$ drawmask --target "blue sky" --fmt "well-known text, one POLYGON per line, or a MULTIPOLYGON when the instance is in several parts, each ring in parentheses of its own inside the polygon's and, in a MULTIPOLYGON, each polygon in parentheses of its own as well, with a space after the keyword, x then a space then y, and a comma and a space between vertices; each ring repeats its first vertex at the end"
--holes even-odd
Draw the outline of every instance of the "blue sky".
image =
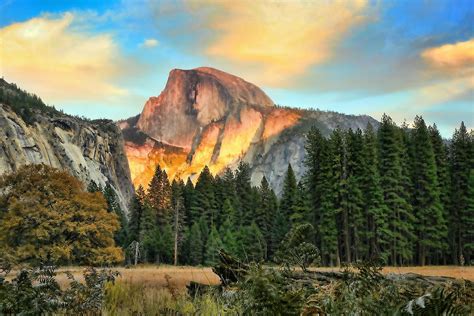
POLYGON ((350 114, 369 114, 378 119, 385 111, 398 122, 411 121, 419 113, 430 123, 435 122, 447 138, 463 119, 469 128, 474 128, 474 1, 367 1, 363 0, 331 1, 253 1, 247 0, 229 1, 207 0, 172 1, 40 1, 2 0, 0 4, 0 71, 7 81, 14 82, 67 112, 93 118, 102 117, 119 119, 138 114, 148 97, 158 95, 164 87, 169 71, 174 68, 188 69, 203 66, 210 66, 238 75, 262 88, 277 104, 337 111, 350 114))

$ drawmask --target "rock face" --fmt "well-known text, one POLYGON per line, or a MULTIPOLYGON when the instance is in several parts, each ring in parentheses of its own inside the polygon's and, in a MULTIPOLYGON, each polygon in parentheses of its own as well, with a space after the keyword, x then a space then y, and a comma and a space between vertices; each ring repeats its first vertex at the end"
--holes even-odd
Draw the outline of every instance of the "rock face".
POLYGON ((191 70, 171 70, 165 90, 157 97, 151 97, 146 103, 142 113, 138 116, 119 122, 125 141, 125 149, 129 162, 133 182, 136 186, 142 185, 146 188, 158 164, 166 170, 170 178, 195 179, 206 164, 214 174, 219 174, 227 168, 235 169, 241 161, 248 162, 252 169, 252 184, 257 186, 265 175, 277 193, 281 192, 283 179, 290 162, 298 178, 304 174, 305 134, 315 124, 325 135, 338 126, 345 128, 365 128, 368 122, 378 125, 375 120, 367 116, 349 116, 336 113, 276 107, 270 98, 258 87, 232 75, 210 68, 199 68, 191 70))
POLYGON ((127 210, 128 202, 132 196, 133 190, 128 163, 124 150, 124 143, 120 131, 112 121, 105 120, 95 121, 86 121, 59 113, 53 115, 37 114, 35 123, 29 125, 7 105, 0 104, 0 174, 13 171, 25 164, 44 164, 68 171, 86 184, 92 180, 104 187, 108 181, 116 192, 124 210, 127 210))

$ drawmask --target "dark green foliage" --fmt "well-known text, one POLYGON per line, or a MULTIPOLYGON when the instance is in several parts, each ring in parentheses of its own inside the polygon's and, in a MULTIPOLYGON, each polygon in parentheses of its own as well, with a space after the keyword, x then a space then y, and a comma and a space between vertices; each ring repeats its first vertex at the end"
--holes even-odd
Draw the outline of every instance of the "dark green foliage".
POLYGON ((463 261, 470 264, 473 247, 472 212, 468 175, 474 163, 474 142, 463 125, 448 147, 435 127, 428 128, 421 118, 417 116, 413 130, 404 123, 400 128, 385 114, 377 132, 369 124, 365 131, 337 128, 326 137, 316 128, 312 128, 307 135, 305 167, 307 172, 302 179, 297 179, 292 167, 288 166, 279 200, 264 176, 259 187, 252 187, 250 180, 251 170, 248 164, 240 163, 235 173, 228 169, 222 174, 213 176, 207 166, 202 170, 194 186, 190 179, 185 183, 176 181, 169 185, 165 171, 158 166, 146 197, 136 197, 131 208, 130 236, 138 236, 144 253, 150 262, 169 262, 170 241, 181 263, 202 264, 215 261, 208 247, 215 249, 218 244, 229 253, 247 261, 272 261, 276 251, 290 229, 309 222, 314 227, 306 241, 320 249, 321 265, 335 265, 379 258, 391 265, 422 264, 448 264, 463 261), (177 200, 182 201, 183 208, 176 214, 177 200), (167 226, 172 228, 173 240, 167 237, 167 226))
POLYGON ((203 256, 204 244, 200 227, 197 221, 191 227, 191 228, 187 234, 186 238, 188 247, 188 263, 191 265, 199 265, 203 263, 203 256))
POLYGON ((451 189, 451 201, 449 221, 449 225, 451 229, 450 237, 451 247, 453 251, 453 262, 458 264, 463 261, 470 263, 472 255, 472 247, 466 248, 466 244, 472 244, 473 240, 468 231, 472 231, 472 227, 467 226, 472 223, 473 213, 469 206, 469 200, 473 198, 469 193, 469 179, 471 171, 474 167, 472 146, 473 142, 472 136, 468 134, 467 130, 463 122, 459 129, 455 130, 451 143, 450 150, 451 189))
POLYGON ((29 93, 17 87, 16 84, 9 84, 2 78, 0 81, 0 103, 10 106, 14 112, 18 115, 28 124, 33 124, 36 120, 36 112, 51 114, 57 114, 61 113, 51 106, 47 106, 38 96, 29 93))
POLYGON ((387 220, 390 237, 388 248, 389 263, 394 265, 401 264, 406 261, 411 259, 413 254, 411 244, 414 239, 413 230, 413 221, 412 208, 406 196, 403 165, 403 155, 404 151, 401 141, 401 132, 389 116, 384 115, 378 132, 379 150, 379 170, 381 177, 380 183, 383 191, 384 198, 384 202, 388 210, 388 216, 387 220))
POLYGON ((210 227, 217 220, 217 216, 218 212, 216 199, 215 194, 214 178, 211 173, 207 165, 202 171, 197 181, 191 204, 191 217, 196 220, 197 219, 204 218, 206 223, 210 227))
POLYGON ((212 266, 216 264, 218 260, 218 252, 223 248, 223 244, 218 232, 215 226, 211 226, 210 233, 208 238, 207 238, 205 254, 205 262, 203 262, 207 265, 212 266))
POLYGON ((438 182, 435 155, 431 143, 430 135, 423 119, 417 116, 415 119, 414 128, 412 132, 412 143, 413 151, 416 152, 417 158, 412 160, 412 173, 413 189, 412 193, 413 199, 413 211, 416 218, 415 230, 417 235, 417 242, 418 262, 421 266, 425 264, 427 257, 442 253, 448 247, 445 243, 447 235, 447 228, 442 207, 440 200, 440 194, 438 182))
POLYGON ((240 220, 238 224, 241 225, 250 225, 253 219, 256 202, 253 193, 250 180, 251 178, 251 174, 250 167, 247 163, 241 162, 239 165, 235 175, 235 184, 236 194, 239 201, 239 216, 240 220))
POLYGON ((54 266, 42 266, 38 268, 21 270, 11 281, 6 281, 3 276, 0 279, 0 314, 4 315, 33 315, 56 314, 98 314, 100 313, 106 292, 106 284, 113 281, 119 273, 109 270, 96 270, 92 268, 86 269, 83 273, 85 283, 77 282, 72 275, 68 273, 68 277, 71 282, 65 290, 61 288, 55 278, 57 273, 54 266))
POLYGON ((278 208, 278 201, 276 195, 270 187, 266 178, 263 176, 259 190, 258 199, 258 203, 255 216, 255 221, 261 232, 267 246, 266 248, 265 259, 267 259, 271 257, 273 253, 272 242, 272 231, 273 227, 274 217, 277 212, 278 208))
POLYGON ((277 261, 289 269, 295 266, 299 266, 305 273, 310 265, 319 263, 320 257, 319 251, 315 245, 311 242, 310 237, 314 229, 312 225, 308 223, 304 224, 295 225, 287 234, 281 244, 276 255, 277 261))
POLYGON ((116 233, 114 238, 117 245, 123 248, 127 247, 128 237, 128 222, 124 212, 120 206, 118 198, 114 188, 108 183, 107 184, 103 191, 104 196, 107 202, 108 207, 108 211, 117 214, 120 224, 120 229, 116 233))

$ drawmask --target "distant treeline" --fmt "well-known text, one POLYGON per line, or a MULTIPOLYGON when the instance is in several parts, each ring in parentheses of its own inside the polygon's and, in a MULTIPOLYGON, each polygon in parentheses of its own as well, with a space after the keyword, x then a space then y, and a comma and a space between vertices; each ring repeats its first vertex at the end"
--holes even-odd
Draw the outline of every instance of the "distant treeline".
POLYGON ((192 181, 169 180, 165 171, 158 167, 147 189, 139 187, 130 207, 130 217, 122 243, 122 247, 128 247, 129 259, 139 253, 139 261, 187 264, 192 265, 215 263, 219 247, 244 260, 271 260, 284 236, 295 225, 308 222, 315 227, 313 238, 321 252, 323 265, 332 265, 365 259, 382 258, 390 265, 427 264, 451 264, 470 263, 474 246, 474 139, 462 123, 449 142, 444 141, 435 125, 427 127, 422 117, 417 117, 411 129, 406 126, 398 127, 388 116, 384 116, 377 132, 369 124, 365 131, 335 129, 328 139, 323 137, 318 129, 314 128, 307 134, 307 173, 298 184, 290 164, 285 178, 282 196, 278 199, 264 176, 259 187, 252 187, 250 180, 251 171, 248 164, 241 163, 235 172, 227 170, 220 176, 213 176, 207 167, 203 169, 194 187, 192 181))

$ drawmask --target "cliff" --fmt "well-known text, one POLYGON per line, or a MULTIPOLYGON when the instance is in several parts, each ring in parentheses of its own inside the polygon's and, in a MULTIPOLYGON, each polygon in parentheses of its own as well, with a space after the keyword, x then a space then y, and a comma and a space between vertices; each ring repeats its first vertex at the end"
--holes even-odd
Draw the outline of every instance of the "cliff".
POLYGON ((219 174, 227 168, 235 169, 240 161, 248 162, 252 170, 252 185, 258 185, 264 174, 277 193, 281 192, 283 180, 288 164, 291 163, 298 179, 304 174, 305 142, 305 134, 314 124, 327 135, 338 126, 344 129, 351 128, 365 128, 368 122, 377 125, 375 120, 367 116, 353 116, 327 112, 276 107, 273 102, 260 88, 239 78, 221 71, 210 68, 198 68, 190 70, 172 70, 164 90, 159 96, 150 98, 146 103, 140 115, 118 123, 125 137, 125 150, 129 161, 132 179, 135 185, 142 185, 146 188, 158 163, 163 167, 171 178, 195 179, 204 166, 208 165, 212 173, 219 174))
POLYGON ((81 180, 87 185, 91 180, 103 186, 109 182, 116 192, 124 209, 127 209, 128 202, 134 192, 129 170, 128 161, 124 151, 124 144, 121 132, 117 127, 114 122, 107 120, 90 121, 66 115, 50 107, 45 106, 39 98, 27 94, 14 86, 2 81, 0 87, 3 103, 0 103, 0 174, 13 171, 25 164, 44 164, 68 171, 81 180), (6 101, 12 104, 7 106, 6 101))

